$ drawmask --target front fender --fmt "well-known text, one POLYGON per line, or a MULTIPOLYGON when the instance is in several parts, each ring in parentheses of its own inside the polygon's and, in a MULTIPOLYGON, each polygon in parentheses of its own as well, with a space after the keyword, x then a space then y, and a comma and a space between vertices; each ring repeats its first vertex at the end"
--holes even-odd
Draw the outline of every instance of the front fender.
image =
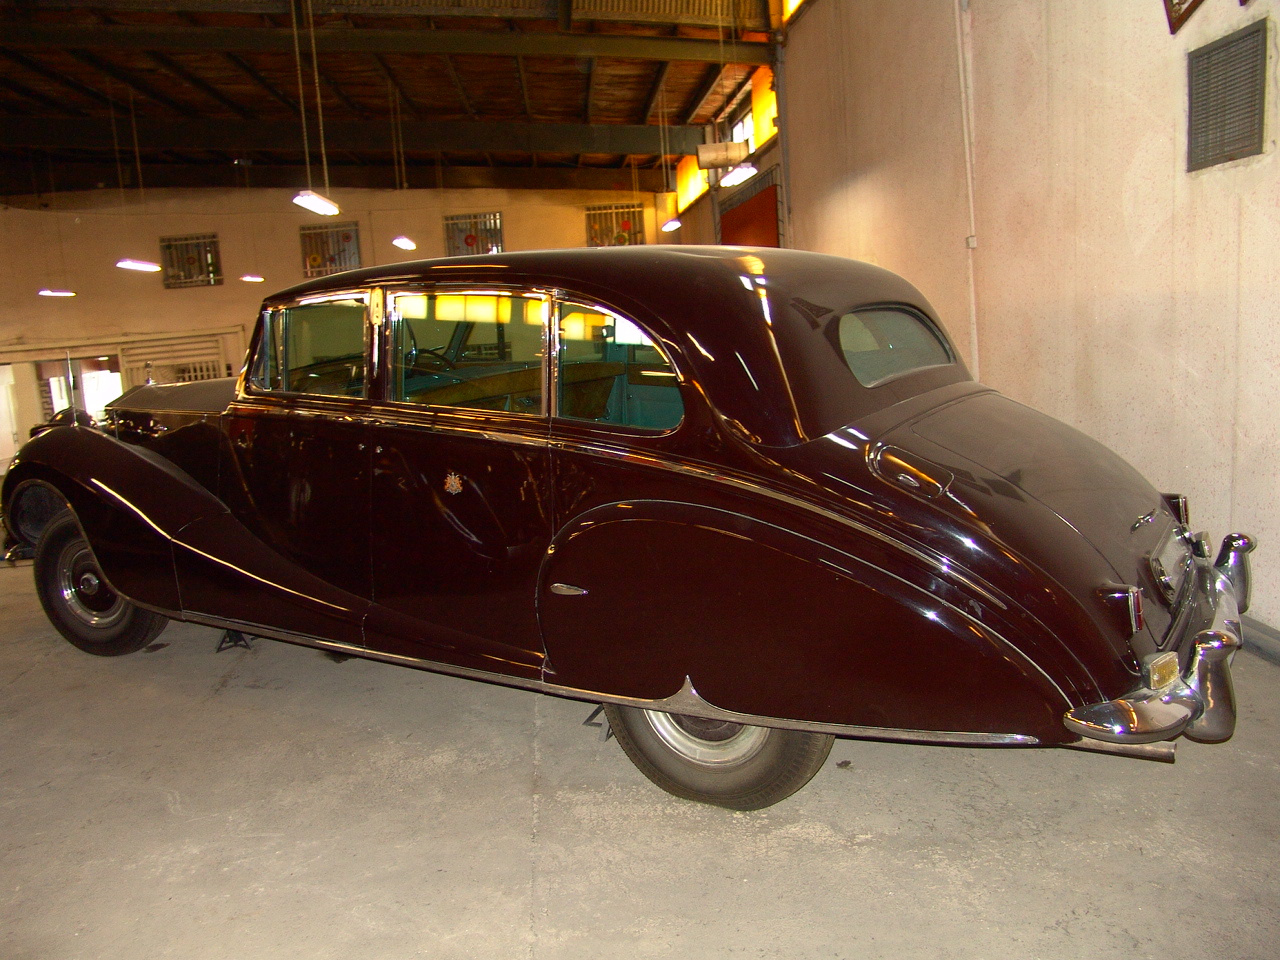
POLYGON ((182 529, 195 521, 227 512, 222 503, 174 464, 140 447, 122 443, 98 431, 80 426, 63 426, 42 433, 23 447, 5 478, 2 491, 4 522, 15 539, 33 545, 48 518, 51 492, 71 507, 107 579, 119 593, 142 605, 176 616, 182 608, 174 567, 173 540, 182 529))

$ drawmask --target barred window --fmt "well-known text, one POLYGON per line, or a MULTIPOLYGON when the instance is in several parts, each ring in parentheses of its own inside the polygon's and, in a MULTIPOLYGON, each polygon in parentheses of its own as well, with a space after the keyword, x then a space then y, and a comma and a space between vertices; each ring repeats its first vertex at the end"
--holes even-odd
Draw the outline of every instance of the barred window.
POLYGON ((300 227, 300 239, 304 274, 306 278, 320 277, 361 266, 358 222, 342 223, 300 227))
POLYGON ((635 204, 606 204, 586 207, 586 241, 588 246, 593 247, 645 244, 643 208, 635 204))
POLYGON ((163 269, 163 285, 167 288, 179 288, 216 285, 223 283, 217 234, 203 234, 160 238, 163 269))
POLYGON ((444 224, 447 256, 498 253, 504 251, 501 212, 454 215, 444 217, 444 224))

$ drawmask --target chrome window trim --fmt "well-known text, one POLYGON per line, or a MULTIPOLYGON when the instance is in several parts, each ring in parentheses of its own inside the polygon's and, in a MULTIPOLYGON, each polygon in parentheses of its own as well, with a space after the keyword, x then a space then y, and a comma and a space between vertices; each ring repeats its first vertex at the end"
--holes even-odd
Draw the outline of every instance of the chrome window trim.
MULTIPOLYGON (((539 410, 535 413, 516 410, 500 412, 524 418, 547 420, 550 416, 552 388, 550 336, 552 293, 541 288, 512 284, 490 283, 479 284, 455 281, 381 285, 385 300, 389 342, 385 354, 387 358, 386 392, 390 394, 394 385, 392 362, 394 339, 400 324, 406 322, 395 305, 399 297, 408 295, 439 296, 510 296, 538 302, 542 305, 542 348, 541 381, 542 393, 539 410)), ((397 406, 432 412, 482 409, 427 403, 417 403, 387 396, 383 402, 397 406)))
POLYGON ((549 354, 553 371, 552 382, 552 419, 571 424, 592 424, 600 429, 618 431, 620 436, 652 438, 669 436, 680 430, 687 420, 687 408, 683 387, 687 381, 680 368, 671 358, 674 353, 660 337, 654 335, 647 325, 635 320, 618 310, 586 297, 576 295, 564 289, 552 289, 553 313, 563 304, 580 307, 616 318, 636 326, 650 341, 675 374, 681 400, 681 419, 674 427, 663 429, 635 427, 601 421, 562 417, 559 408, 560 357, 560 324, 558 316, 548 324, 551 331, 549 354))
POLYGON ((251 397, 284 397, 323 398, 349 404, 370 402, 369 387, 376 380, 377 349, 374 343, 375 333, 371 328, 370 305, 373 287, 360 287, 347 290, 294 298, 266 303, 260 312, 261 322, 261 336, 255 338, 252 345, 253 354, 238 379, 236 400, 251 397), (364 334, 365 396, 351 397, 328 394, 316 394, 283 389, 274 389, 262 386, 254 370, 263 359, 264 343, 270 339, 270 326, 273 317, 285 310, 321 303, 338 301, 345 299, 358 300, 364 304, 364 334))

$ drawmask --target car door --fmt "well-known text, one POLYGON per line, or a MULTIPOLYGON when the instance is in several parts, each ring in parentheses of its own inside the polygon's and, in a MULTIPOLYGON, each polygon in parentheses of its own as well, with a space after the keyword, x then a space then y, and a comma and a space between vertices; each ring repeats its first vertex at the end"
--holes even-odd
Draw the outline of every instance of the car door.
POLYGON ((671 635, 665 625, 653 622, 674 603, 693 610, 702 578, 687 571, 673 577, 672 557, 688 559, 686 546, 700 519, 685 513, 672 519, 663 504, 696 504, 705 497, 696 474, 678 468, 704 424, 694 423, 695 430, 678 429, 687 419, 678 373, 654 338, 635 322, 604 306, 563 296, 556 302, 555 401, 551 440, 555 477, 557 535, 544 567, 540 606, 547 655, 546 680, 569 687, 643 698, 660 698, 677 692, 684 677, 677 660, 652 656, 655 643, 687 646, 692 638, 671 635))
POLYGON ((521 291, 453 287, 446 289, 408 288, 387 290, 389 324, 387 394, 373 438, 371 527, 373 605, 366 625, 370 645, 387 652, 524 678, 539 678, 544 657, 535 606, 538 571, 551 537, 546 351, 549 297, 521 291))
POLYGON ((244 393, 223 415, 227 454, 219 486, 232 515, 205 531, 189 531, 196 551, 186 559, 183 605, 197 604, 222 617, 350 644, 363 644, 362 625, 370 594, 369 535, 370 459, 367 417, 377 358, 372 358, 368 292, 358 290, 305 298, 267 311, 244 393))

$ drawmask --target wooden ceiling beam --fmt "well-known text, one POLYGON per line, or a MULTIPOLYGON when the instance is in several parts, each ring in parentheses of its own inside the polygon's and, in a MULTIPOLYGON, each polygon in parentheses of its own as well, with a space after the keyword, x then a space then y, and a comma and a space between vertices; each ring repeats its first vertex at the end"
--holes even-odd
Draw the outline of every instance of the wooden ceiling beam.
POLYGON ((68 51, 70 56, 115 80, 127 88, 149 100, 164 106, 184 117, 194 117, 193 110, 157 90, 149 84, 83 50, 68 51))
POLYGON ((148 55, 152 61, 164 70, 224 106, 243 119, 255 119, 255 114, 223 94, 223 93, 201 78, 163 54, 151 51, 148 55))
POLYGON ((473 118, 477 118, 478 114, 476 109, 468 95, 450 56, 444 54, 442 58, 447 71, 466 113, 473 118))
POLYGON ((281 91, 266 79, 255 69, 240 57, 232 53, 223 53, 224 58, 252 80, 269 95, 296 116, 299 116, 299 109, 296 103, 290 99, 281 91))
POLYGON ((110 106, 114 103, 111 97, 72 78, 68 77, 25 56, 8 50, 0 50, 0 55, 18 64, 33 73, 93 100, 104 106, 110 106))
MULTIPOLYGON (((661 129, 655 125, 514 123, 474 121, 432 122, 413 121, 402 124, 405 151, 428 151, 513 153, 647 155, 659 152, 661 129)), ((148 117, 137 117, 138 145, 144 151, 177 150, 223 150, 240 155, 253 150, 294 152, 301 147, 300 135, 294 127, 267 120, 195 120, 169 121, 148 117)), ((110 121, 103 118, 50 118, 12 117, 0 121, 0 142, 7 146, 46 149, 76 148, 114 150, 110 121)), ((325 142, 328 150, 364 152, 369 148, 369 124, 360 120, 326 121, 325 142)), ((693 154, 702 139, 702 128, 692 126, 667 127, 671 154, 693 154)))
MULTIPOLYGON (((421 163, 411 159, 408 168, 410 188, 462 188, 610 190, 632 192, 630 170, 541 166, 537 168, 456 166, 421 163)), ((245 165, 201 163, 191 164, 152 164, 143 159, 143 182, 150 188, 239 187, 295 189, 306 182, 306 169, 300 164, 274 165, 257 163, 245 165)), ((94 189, 106 184, 114 191, 118 173, 114 162, 34 158, 0 157, 0 196, 17 197, 37 193, 45 188, 39 182, 55 176, 58 190, 94 189)), ((345 165, 330 163, 331 187, 388 189, 396 186, 393 168, 389 165, 345 165)), ((664 190, 659 171, 639 170, 638 175, 640 189, 645 192, 664 190)))
MULTIPOLYGON (((771 63, 771 43, 739 40, 727 45, 718 41, 679 37, 521 31, 410 30, 320 27, 314 34, 318 53, 462 54, 580 58, 597 57, 640 60, 717 62, 728 52, 735 64, 760 65, 771 63)), ((293 52, 292 30, 284 28, 153 25, 91 25, 18 23, 5 23, 4 46, 10 49, 125 50, 176 52, 293 52)))
POLYGON ((23 99, 29 100, 60 112, 74 116, 85 116, 84 111, 34 90, 15 80, 0 77, 0 86, 4 87, 23 99))
POLYGON ((583 114, 585 123, 590 124, 594 121, 592 113, 597 74, 595 58, 588 58, 587 63, 587 81, 583 114))
POLYGON ((526 120, 533 121, 533 114, 529 98, 527 79, 523 57, 517 55, 515 59, 521 98, 524 110, 526 120))
POLYGON ((682 124, 691 124, 693 120, 702 110, 707 100, 716 89, 727 67, 717 64, 711 64, 705 71, 703 80, 691 99, 688 107, 682 117, 682 124))
POLYGON ((671 68, 671 62, 666 62, 661 64, 655 81, 650 91, 640 122, 648 123, 655 109, 671 68))
POLYGON ((421 120, 422 116, 421 109, 409 94, 384 58, 378 54, 372 58, 380 71, 392 86, 398 95, 401 103, 417 120, 421 120))
POLYGON ((324 72, 320 70, 319 75, 320 80, 339 101, 358 118, 367 119, 369 115, 367 111, 349 97, 336 81, 324 72))

